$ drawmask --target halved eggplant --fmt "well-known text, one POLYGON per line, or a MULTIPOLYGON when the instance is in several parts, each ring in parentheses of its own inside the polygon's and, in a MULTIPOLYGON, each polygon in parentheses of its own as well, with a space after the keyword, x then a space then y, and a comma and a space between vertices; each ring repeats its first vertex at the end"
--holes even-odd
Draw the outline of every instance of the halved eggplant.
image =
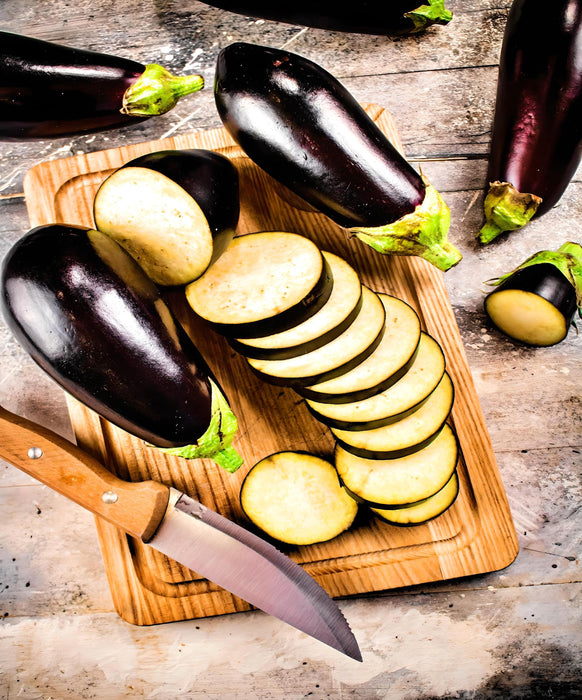
POLYGON ((446 371, 439 384, 424 404, 411 415, 397 422, 377 428, 363 431, 343 430, 331 428, 333 435, 343 448, 356 455, 373 459, 390 459, 408 455, 425 447, 439 435, 451 411, 454 398, 454 387, 449 375, 446 371))
POLYGON ((330 297, 323 307, 309 319, 285 331, 264 337, 244 339, 231 339, 230 343, 233 349, 249 358, 272 360, 287 359, 313 351, 329 342, 345 331, 359 312, 362 302, 362 285, 358 274, 349 263, 337 255, 326 251, 322 251, 324 258, 328 262, 334 282, 330 297))
POLYGON ((232 163, 223 155, 204 149, 166 150, 144 155, 130 161, 105 179, 95 196, 93 208, 96 227, 113 238, 133 256, 155 283, 166 286, 186 284, 200 277, 212 263, 222 254, 233 238, 239 216, 239 196, 238 173, 232 163))
POLYGON ((333 286, 333 277, 329 266, 316 244, 302 235, 289 232, 268 231, 245 234, 235 237, 225 252, 207 271, 203 276, 186 287, 186 297, 194 312, 209 323, 216 331, 228 337, 239 338, 265 336, 291 328, 313 316, 329 299, 333 286))
POLYGON ((325 345, 303 355, 283 360, 262 360, 247 358, 249 365, 265 381, 272 384, 296 387, 311 384, 318 381, 325 381, 348 371, 371 355, 381 341, 385 326, 385 309, 378 295, 363 285, 362 290, 363 299, 361 309, 354 320, 343 333, 325 345))
POLYGON ((289 544, 308 545, 332 539, 350 527, 357 513, 358 506, 341 485, 336 471, 332 464, 317 456, 301 452, 284 451, 267 456, 253 466, 243 481, 240 496, 242 509, 251 522, 275 539, 289 544))
POLYGON ((1 301, 5 319, 16 338, 37 364, 70 394, 112 423, 152 445, 186 458, 210 457, 232 472, 243 462, 231 444, 237 429, 237 422, 218 383, 202 356, 161 298, 158 289, 128 253, 110 237, 99 231, 63 224, 36 227, 14 245, 4 260, 1 282, 1 301))
POLYGON ((387 459, 376 459, 364 458, 353 454, 337 443, 335 450, 335 465, 342 483, 351 495, 359 502, 373 508, 388 509, 398 509, 419 503, 439 492, 450 479, 456 468, 458 457, 458 443, 455 433, 449 425, 445 425, 436 439, 419 451, 399 458, 387 459))
POLYGON ((577 243, 567 242, 556 251, 541 251, 533 255, 512 272, 489 282, 499 286, 485 298, 485 311, 494 325, 506 335, 520 342, 534 346, 549 346, 561 342, 566 336, 577 312, 582 317, 582 246, 577 243))
POLYGON ((418 315, 411 306, 402 300, 384 293, 377 293, 386 311, 386 327, 379 345, 371 355, 348 372, 333 379, 303 387, 296 387, 297 392, 305 398, 323 403, 350 403, 368 398, 390 387, 402 378, 410 369, 418 349, 421 335, 421 325, 418 315))
POLYGON ((408 507, 399 509, 371 509, 379 518, 393 525, 402 526, 411 526, 423 524, 441 515, 451 507, 457 498, 459 491, 459 480, 457 472, 455 471, 445 486, 437 493, 433 496, 417 504, 414 504, 408 507))
POLYGON ((306 400, 309 410, 316 419, 328 426, 346 430, 367 430, 390 424, 402 419, 419 409, 438 385, 445 371, 445 358, 441 347, 437 341, 426 333, 422 332, 418 350, 410 368, 400 380, 387 389, 373 396, 358 402, 335 404, 306 400))
POLYGON ((320 66, 300 55, 283 50, 236 41, 222 50, 217 59, 214 92, 217 109, 227 131, 255 163, 286 187, 380 253, 396 255, 419 255, 442 270, 447 270, 461 260, 461 254, 447 239, 450 222, 450 212, 441 195, 406 160, 346 88, 333 76, 320 66))

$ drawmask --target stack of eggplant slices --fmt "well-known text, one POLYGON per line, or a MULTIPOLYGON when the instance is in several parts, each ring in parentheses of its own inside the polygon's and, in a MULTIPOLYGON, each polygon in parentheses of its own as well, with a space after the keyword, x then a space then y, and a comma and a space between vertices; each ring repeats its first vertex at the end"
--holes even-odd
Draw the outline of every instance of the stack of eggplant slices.
POLYGON ((225 338, 260 378, 271 384, 290 387, 305 399, 312 415, 331 430, 335 439, 335 465, 345 492, 386 521, 396 525, 420 524, 441 514, 455 501, 458 491, 457 465, 458 444, 455 432, 448 422, 454 399, 454 387, 446 368, 445 356, 439 343, 422 329, 417 313, 407 302, 364 285, 355 269, 339 255, 321 250, 313 241, 297 233, 267 231, 238 235, 223 255, 198 279, 186 286, 187 299, 194 312, 225 338))

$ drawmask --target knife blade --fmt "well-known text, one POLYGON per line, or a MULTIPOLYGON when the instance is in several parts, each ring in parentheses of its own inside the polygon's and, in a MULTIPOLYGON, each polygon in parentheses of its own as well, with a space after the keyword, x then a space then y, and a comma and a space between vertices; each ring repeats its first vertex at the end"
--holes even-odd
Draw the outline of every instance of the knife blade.
POLYGON ((0 407, 0 457, 85 508, 253 605, 350 657, 362 661, 357 641, 337 604, 307 572, 269 543, 186 494, 155 481, 129 482, 120 479, 89 454, 52 431, 0 407))

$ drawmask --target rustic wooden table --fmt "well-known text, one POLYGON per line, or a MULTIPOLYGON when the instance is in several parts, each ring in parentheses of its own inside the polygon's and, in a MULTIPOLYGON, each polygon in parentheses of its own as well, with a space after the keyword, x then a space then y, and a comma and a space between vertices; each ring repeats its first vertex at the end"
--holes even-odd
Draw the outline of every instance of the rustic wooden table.
MULTIPOLYGON (((114 612, 91 515, 0 461, 0 698, 111 698, 127 697, 185 698, 403 698, 566 698, 582 696, 582 592, 579 560, 582 540, 581 427, 582 419, 581 340, 574 331, 557 347, 535 350, 517 345, 490 327, 483 314, 484 281, 514 267, 532 252, 582 238, 582 169, 578 172, 558 206, 540 220, 484 249, 476 244, 494 104, 498 57, 510 0, 449 0, 455 20, 415 38, 393 39, 309 29, 233 15, 193 0, 77 0, 4 0, 0 5, 0 29, 163 64, 177 71, 202 73, 207 89, 181 102, 173 112, 132 128, 70 139, 0 144, 0 258, 29 227, 22 180, 29 167, 43 161, 220 126, 211 91, 216 54, 236 39, 286 48, 313 59, 335 74, 361 100, 387 106, 397 122, 409 159, 421 167, 446 198, 452 213, 451 240, 461 249, 465 260, 445 277, 514 518, 520 546, 518 557, 505 571, 338 601, 359 639, 365 662, 357 664, 258 611, 145 627, 128 625, 114 612)), ((35 366, 2 323, 0 327, 0 404, 73 438, 63 392, 35 366)))

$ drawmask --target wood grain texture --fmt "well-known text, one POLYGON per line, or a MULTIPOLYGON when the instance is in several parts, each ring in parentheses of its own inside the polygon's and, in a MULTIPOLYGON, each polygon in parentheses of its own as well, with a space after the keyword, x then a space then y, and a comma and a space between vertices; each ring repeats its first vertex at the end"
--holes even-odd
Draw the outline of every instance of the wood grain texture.
MULTIPOLYGON (((241 212, 238 233, 274 229, 296 231, 314 240, 321 248, 345 257, 358 270, 363 282, 372 288, 405 299, 418 311, 424 329, 441 343, 457 393, 451 419, 458 436, 462 455, 459 462, 460 494, 453 507, 438 519, 417 527, 398 528, 379 521, 363 510, 351 530, 327 543, 286 549, 286 553, 305 568, 333 596, 346 596, 494 571, 505 567, 517 556, 517 539, 484 419, 441 272, 419 258, 381 256, 353 238, 322 215, 291 206, 278 185, 248 160, 222 128, 129 146, 39 164, 27 173, 24 184, 31 225, 62 221, 92 226, 92 199, 99 184, 114 169, 134 156, 164 148, 211 148, 232 159, 239 172, 241 185, 241 212)), ((181 292, 173 292, 167 299, 222 384, 241 425, 235 444, 246 464, 233 476, 206 460, 191 462, 165 455, 106 422, 71 398, 68 403, 77 442, 123 478, 138 481, 150 478, 186 491, 209 507, 238 522, 245 523, 237 494, 246 471, 262 457, 281 449, 301 449, 331 459, 333 444, 331 433, 310 415, 305 404, 292 390, 263 384, 249 369, 246 362, 190 312, 181 292)), ((123 619, 141 625, 247 610, 251 606, 148 548, 98 518, 97 529, 115 608, 123 619)), ((391 114, 375 104, 366 108, 386 134, 401 147, 391 114)))

